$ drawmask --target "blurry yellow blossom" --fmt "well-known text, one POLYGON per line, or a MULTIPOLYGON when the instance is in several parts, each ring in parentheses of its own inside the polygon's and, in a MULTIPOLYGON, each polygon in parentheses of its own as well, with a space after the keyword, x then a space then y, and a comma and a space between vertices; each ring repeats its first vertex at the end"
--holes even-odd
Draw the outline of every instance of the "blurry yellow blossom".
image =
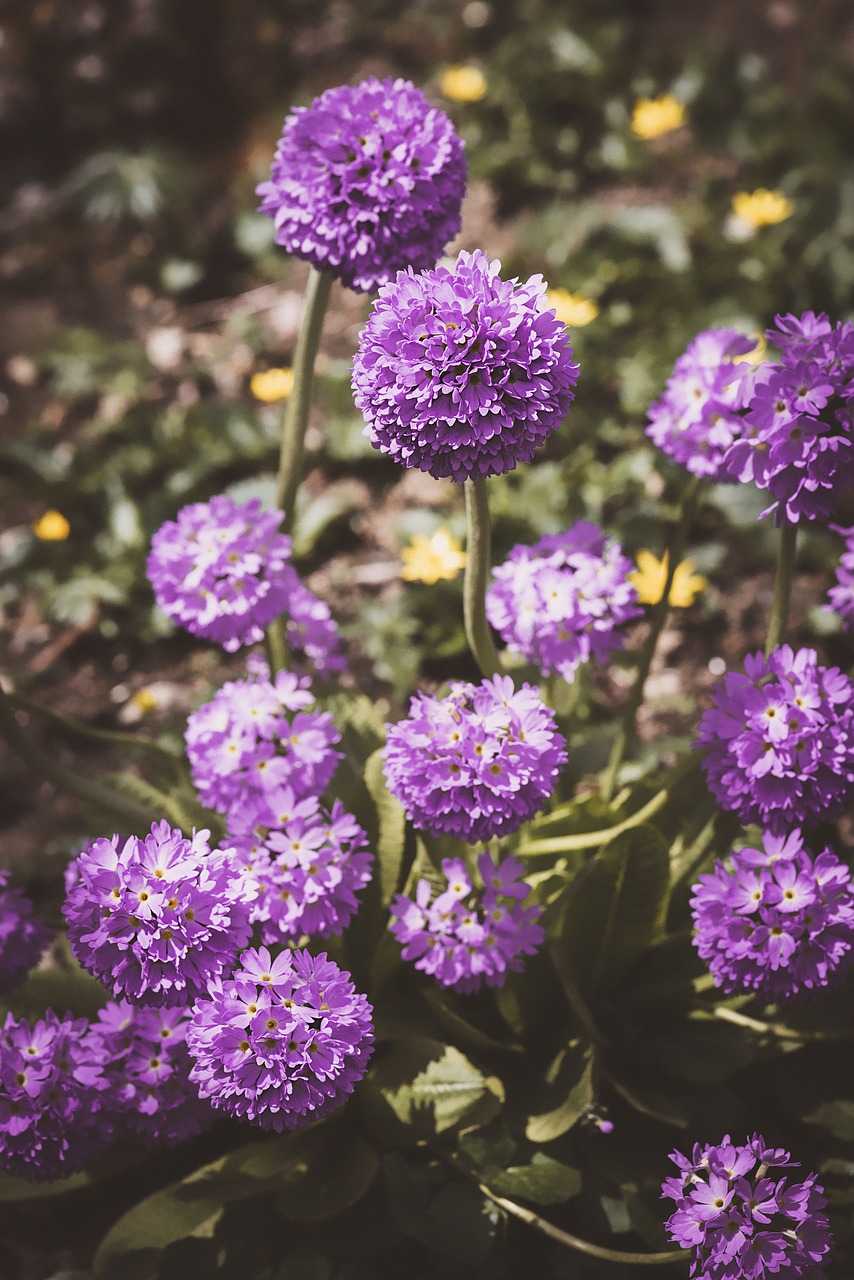
POLYGON ((159 705, 156 697, 152 690, 146 687, 143 687, 132 695, 130 702, 141 714, 145 714, 156 709, 159 705))
MULTIPOLYGON (((659 561, 649 550, 640 550, 637 555, 638 570, 628 575, 637 590, 639 603, 653 605, 658 603, 662 597, 668 571, 668 553, 659 561)), ((674 607, 687 607, 693 604, 696 596, 709 585, 706 578, 693 572, 695 565, 691 559, 685 559, 676 567, 669 596, 669 604, 674 607)))
POLYGON ((680 128, 686 123, 687 117, 684 104, 671 94, 666 94, 656 98, 642 98, 636 102, 632 113, 631 128, 636 137, 646 141, 654 139, 680 128))
POLYGON ((760 364, 765 359, 767 350, 767 342, 763 335, 758 335, 756 345, 753 349, 743 354, 732 357, 734 363, 745 362, 753 366, 760 364))
POLYGON ((556 318, 564 324, 576 328, 585 326, 595 320, 599 313, 599 308, 596 302, 583 294, 574 294, 559 288, 547 291, 546 300, 549 308, 553 308, 556 313, 556 318))
POLYGON ((439 528, 430 538, 419 534, 414 536, 410 545, 401 551, 402 566, 401 575, 404 580, 433 584, 441 579, 451 580, 458 576, 465 565, 466 556, 459 541, 452 537, 448 530, 439 528))
POLYGON ((68 538, 70 531, 70 524, 64 515, 56 510, 52 509, 45 512, 32 527, 35 536, 44 541, 61 541, 68 538))
POLYGON ((265 403, 274 403, 287 398, 292 393, 294 384, 294 374, 292 368, 273 368, 254 374, 250 381, 250 392, 259 400, 265 403))
POLYGON ((796 205, 779 191, 760 188, 752 192, 737 192, 732 199, 732 208, 737 218, 753 229, 777 224, 789 218, 795 211, 796 205))
POLYGON ((480 69, 471 65, 457 65, 446 68, 440 80, 440 88, 444 96, 454 101, 467 103, 479 101, 486 95, 488 87, 486 79, 480 69))

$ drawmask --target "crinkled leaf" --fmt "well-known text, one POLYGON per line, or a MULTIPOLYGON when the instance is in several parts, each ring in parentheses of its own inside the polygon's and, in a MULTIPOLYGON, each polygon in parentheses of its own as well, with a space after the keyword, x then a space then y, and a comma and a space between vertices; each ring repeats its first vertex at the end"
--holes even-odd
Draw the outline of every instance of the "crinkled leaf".
POLYGON ((485 1123, 495 1115, 504 1100, 503 1086, 497 1078, 486 1076, 456 1048, 431 1039, 424 1038, 395 1041, 372 1069, 361 1091, 364 1100, 377 1119, 385 1119, 413 1129, 419 1134, 440 1133, 463 1124, 485 1123))
POLYGON ((552 1141, 572 1128, 593 1103, 593 1050, 589 1044, 576 1039, 558 1057, 550 1070, 541 1100, 544 1108, 529 1116, 526 1126, 526 1135, 530 1141, 540 1143, 552 1141))

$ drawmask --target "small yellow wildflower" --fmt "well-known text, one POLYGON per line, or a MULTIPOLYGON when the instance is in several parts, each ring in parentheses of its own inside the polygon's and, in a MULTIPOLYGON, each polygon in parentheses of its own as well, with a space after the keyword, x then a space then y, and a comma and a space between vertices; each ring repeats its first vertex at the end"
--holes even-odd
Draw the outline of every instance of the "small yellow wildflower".
POLYGON ((779 191, 760 188, 752 192, 737 192, 732 199, 732 207, 736 217, 753 229, 777 224, 789 218, 795 211, 796 205, 779 191))
POLYGON ((631 129, 635 136, 645 141, 652 140, 680 128, 686 124, 687 117, 684 104, 671 94, 665 94, 657 98, 641 98, 636 102, 632 112, 631 129))
MULTIPOLYGON (((637 590, 639 603, 654 605, 661 601, 668 571, 668 553, 659 561, 649 550, 640 550, 637 556, 638 571, 627 575, 637 590)), ((685 558, 676 568, 670 590, 669 603, 672 607, 688 607, 693 604, 696 596, 709 585, 705 577, 694 573, 694 561, 685 558)))
POLYGON ((733 357, 733 363, 746 362, 754 367, 763 362, 766 356, 767 348, 767 342, 763 335, 758 335, 756 345, 754 348, 744 354, 733 357))
POLYGON ((294 374, 292 368, 272 368, 253 375, 250 381, 250 391, 256 398, 264 403, 275 403, 287 398, 292 393, 294 385, 294 374))
POLYGON ((479 101, 485 97, 488 87, 486 79, 480 69, 472 65, 457 65, 446 68, 440 80, 440 89, 444 96, 454 101, 468 103, 479 101))
POLYGON ((440 528, 430 537, 418 534, 414 536, 410 545, 401 551, 402 566, 401 577, 405 580, 433 584, 440 580, 453 580, 465 566, 466 556, 459 541, 452 537, 447 529, 440 528))
POLYGON ((546 299, 548 307, 555 310, 557 319, 567 326, 578 328, 585 326, 597 318, 600 309, 594 300, 582 294, 574 294, 559 288, 547 291, 546 299))
POLYGON ((158 708, 158 700, 150 688, 143 687, 131 696, 130 703, 143 715, 158 708))
POLYGON ((33 532, 38 539, 45 541, 61 541, 68 538, 70 531, 70 523, 63 514, 56 510, 50 509, 43 514, 37 522, 32 525, 33 532))

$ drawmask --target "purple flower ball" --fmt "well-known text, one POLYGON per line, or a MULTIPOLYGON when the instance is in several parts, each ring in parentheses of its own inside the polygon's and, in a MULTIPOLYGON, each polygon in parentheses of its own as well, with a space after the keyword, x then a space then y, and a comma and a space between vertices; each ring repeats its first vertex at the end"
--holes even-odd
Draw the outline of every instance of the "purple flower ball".
POLYGON ((762 849, 747 847, 731 853, 731 870, 718 861, 712 873, 701 875, 693 889, 692 910, 696 932, 694 943, 713 976, 716 985, 732 995, 750 991, 767 1003, 789 1000, 804 992, 822 989, 839 979, 851 963, 854 940, 854 895, 850 870, 828 848, 814 859, 804 848, 801 833, 796 830, 787 835, 764 834, 762 849))
POLYGON ((498 864, 487 851, 476 860, 483 887, 475 887, 462 859, 446 859, 441 864, 448 886, 434 899, 432 885, 424 878, 417 883, 415 900, 400 894, 392 901, 390 931, 403 946, 403 959, 415 961, 415 968, 434 976, 439 983, 462 993, 476 992, 484 983, 491 987, 504 985, 508 971, 521 971, 524 956, 533 954, 544 939, 544 930, 538 921, 543 909, 537 904, 525 906, 531 887, 523 880, 524 864, 510 856, 498 864))
POLYGON ((167 521, 154 535, 146 569, 159 607, 170 620, 198 637, 214 641, 230 652, 263 639, 265 627, 288 607, 294 574, 287 562, 291 553, 291 539, 277 531, 283 517, 280 511, 263 512, 257 497, 241 505, 221 494, 204 503, 191 504, 178 512, 176 521, 167 521))
POLYGON ((480 250, 460 253, 452 268, 444 266, 420 273, 402 272, 382 289, 362 333, 353 366, 352 384, 355 402, 367 422, 364 433, 374 446, 406 467, 417 467, 437 478, 449 477, 458 482, 503 473, 531 460, 536 449, 560 426, 572 403, 578 372, 565 326, 549 308, 541 275, 524 282, 501 280, 499 261, 491 262, 480 250))
POLYGON ((436 109, 409 80, 369 78, 355 87, 341 86, 326 91, 307 108, 298 107, 286 118, 269 179, 257 188, 261 211, 275 219, 276 241, 290 253, 341 279, 346 286, 361 292, 373 291, 407 266, 419 269, 432 266, 461 227, 461 207, 467 173, 463 144, 446 114, 436 109))
POLYGON ((290 652, 307 665, 309 671, 324 677, 344 670, 346 666, 339 630, 328 605, 309 590, 292 567, 286 565, 283 578, 288 585, 287 614, 284 621, 286 643, 290 652))
POLYGON ((453 681, 448 695, 441 700, 421 693, 412 697, 409 717, 388 728, 384 770, 389 790, 399 799, 414 825, 435 835, 449 834, 471 844, 510 834, 536 814, 552 791, 567 757, 565 743, 556 730, 554 712, 543 704, 536 690, 525 683, 517 692, 510 677, 497 675, 478 685, 453 681))
POLYGON ((745 658, 745 674, 729 672, 713 693, 713 705, 701 718, 696 746, 707 749, 702 764, 710 788, 722 807, 737 814, 743 823, 755 823, 775 833, 816 823, 841 811, 854 785, 854 687, 839 669, 819 666, 815 650, 781 645, 766 658, 758 652, 745 658))
POLYGON ((91 1036, 88 1021, 67 1015, 61 1018, 49 1009, 43 1018, 32 1024, 7 1013, 0 1040, 0 1168, 9 1175, 34 1181, 50 1181, 77 1173, 106 1147, 112 1137, 111 1126, 103 1121, 102 1104, 106 1085, 99 1046, 91 1036))
POLYGON ((196 1002, 186 1040, 194 1063, 190 1078, 213 1107, 276 1132, 302 1127, 341 1107, 364 1074, 373 1049, 372 1010, 365 997, 356 991, 349 976, 322 953, 316 957, 302 950, 283 951, 273 959, 266 947, 245 951, 231 980, 211 982, 208 994, 196 1002))
POLYGON ((51 932, 41 921, 32 918, 32 906, 21 890, 8 888, 9 872, 0 869, 0 991, 7 991, 17 986, 36 963, 51 940, 51 932))
POLYGON ((116 998, 154 1006, 185 1006, 207 987, 209 981, 228 971, 251 935, 250 914, 256 890, 230 850, 210 849, 207 829, 195 833, 190 840, 164 822, 153 823, 150 834, 143 839, 131 836, 122 844, 119 836, 99 839, 77 856, 79 878, 67 894, 64 908, 72 951, 83 967, 96 976, 116 998))
POLYGON ((847 529, 834 529, 844 537, 845 543, 835 575, 835 584, 829 591, 829 607, 839 615, 846 630, 854 630, 854 527, 847 529))
POLYGON ((506 642, 546 674, 557 673, 570 682, 581 664, 592 658, 605 663, 624 640, 616 628, 643 612, 637 607, 637 591, 627 577, 635 567, 597 525, 579 520, 563 534, 545 536, 533 546, 516 545, 505 563, 493 569, 494 582, 486 594, 486 618, 506 642))
POLYGON ((673 1242, 693 1252, 691 1275, 699 1280, 760 1280, 772 1276, 817 1278, 824 1273, 823 1263, 833 1244, 825 1209, 826 1200, 815 1173, 797 1182, 781 1170, 795 1166, 787 1150, 767 1148, 764 1138, 756 1134, 743 1145, 735 1145, 727 1134, 719 1144, 695 1145, 690 1159, 676 1150, 670 1155, 680 1172, 662 1184, 662 1196, 676 1201, 676 1209, 665 1224, 673 1242))

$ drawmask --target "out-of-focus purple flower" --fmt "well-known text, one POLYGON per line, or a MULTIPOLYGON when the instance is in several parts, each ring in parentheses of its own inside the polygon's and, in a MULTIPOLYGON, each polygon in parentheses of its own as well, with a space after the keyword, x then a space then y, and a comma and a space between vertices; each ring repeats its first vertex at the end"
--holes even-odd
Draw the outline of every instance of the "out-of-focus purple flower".
POLYGON ((173 1146, 198 1134, 210 1125, 214 1117, 209 1105, 201 1100, 189 1079, 190 1061, 185 1042, 190 1015, 186 1008, 158 1009, 137 1007, 125 1001, 109 1003, 92 1026, 91 1035, 97 1058, 103 1065, 107 1089, 101 1100, 106 1119, 111 1122, 116 1133, 152 1145, 173 1146))
POLYGON ((723 481, 729 478, 722 471, 724 454, 743 432, 744 384, 749 378, 749 365, 738 360, 755 347, 755 341, 731 328, 706 330, 696 337, 677 360, 662 397, 649 406, 647 434, 664 453, 696 475, 723 481))
POLYGON ((36 964, 51 938, 50 930, 40 920, 32 918, 32 905, 21 890, 8 888, 9 872, 0 869, 0 991, 7 991, 19 984, 27 974, 28 970, 36 964))
POLYGON ((257 660, 252 667, 259 674, 224 684, 210 701, 188 717, 185 742, 193 779, 204 805, 232 816, 245 829, 260 823, 275 825, 266 798, 288 786, 298 798, 323 793, 342 757, 333 747, 341 739, 330 714, 306 710, 315 703, 306 678, 280 671, 273 682, 267 676, 267 667, 257 660))
POLYGON ((731 853, 731 870, 718 861, 712 873, 701 875, 693 889, 692 910, 696 932, 694 943, 713 976, 717 986, 732 994, 750 991, 767 1003, 788 1000, 805 991, 823 988, 838 980, 851 963, 854 940, 854 895, 850 870, 828 848, 814 859, 804 848, 801 833, 797 829, 786 835, 764 834, 762 849, 744 848, 731 853))
POLYGON ((230 652, 262 640, 265 627, 287 608, 294 575, 287 562, 291 553, 291 539, 277 531, 283 517, 281 511, 262 511, 260 499, 253 499, 241 505, 222 494, 205 503, 192 504, 180 510, 175 521, 167 521, 154 535, 146 569, 159 606, 169 619, 194 635, 214 641, 230 652))
POLYGON ((340 634, 328 605, 309 590, 292 567, 286 566, 283 579, 289 583, 287 613, 284 619, 285 637, 289 649, 296 657, 304 659, 309 671, 324 676, 343 670, 346 665, 340 634))
POLYGON ((435 835, 448 834, 472 843, 510 834, 541 809, 567 759, 565 743, 557 731, 553 711, 544 705, 535 689, 526 684, 515 691, 511 677, 496 676, 477 685, 452 681, 448 695, 441 699, 418 693, 411 700, 409 717, 389 727, 383 768, 390 791, 399 799, 414 825, 435 835))
POLYGON ((745 658, 745 674, 730 671, 713 693, 713 707, 702 715, 696 746, 707 749, 702 762, 710 788, 722 807, 737 813, 743 823, 756 823, 776 833, 816 822, 839 812, 854 786, 854 687, 841 670, 819 666, 815 650, 781 645, 766 658, 758 653, 745 658))
POLYGON ((77 1172, 105 1148, 113 1134, 102 1113, 103 1092, 106 1088, 100 1049, 91 1036, 88 1021, 67 1016, 60 1018, 50 1009, 41 1020, 31 1024, 8 1013, 0 1036, 0 1168, 10 1175, 35 1181, 51 1181, 77 1172))
POLYGON ((512 856, 497 864, 489 852, 482 853, 477 862, 482 886, 475 886, 461 859, 445 859, 441 865, 448 885, 435 899, 429 881, 419 879, 414 900, 399 894, 392 903, 390 931, 403 946, 403 958, 415 961, 415 968, 434 976, 440 984, 468 994, 483 986, 499 986, 504 984, 508 971, 519 971, 523 966, 523 956, 533 954, 544 939, 543 927, 537 922, 543 908, 536 904, 523 905, 531 890, 523 877, 524 865, 512 856))
POLYGON ((73 955, 118 999, 126 997, 139 1004, 159 1006, 185 1006, 207 987, 208 982, 229 969, 251 935, 250 914, 256 890, 230 850, 210 849, 207 829, 187 838, 164 822, 155 823, 146 838, 100 838, 77 856, 79 877, 67 895, 64 908, 73 955))
POLYGON ((276 1132, 304 1126, 342 1106, 364 1073, 373 1049, 372 1010, 365 997, 356 991, 350 977, 323 953, 315 957, 305 951, 283 951, 274 958, 265 947, 244 952, 232 980, 211 982, 209 994, 196 1002, 186 1041, 194 1063, 190 1074, 201 1095, 218 1109, 276 1132))
POLYGON ((617 627, 640 614, 635 586, 627 579, 635 567, 597 525, 579 520, 563 534, 545 536, 532 546, 515 546, 504 564, 493 569, 494 582, 486 593, 486 615, 504 640, 547 674, 555 672, 571 681, 579 665, 591 658, 604 663, 623 642, 617 627))
POLYGON ((549 308, 542 276, 531 277, 525 284, 500 279, 500 262, 491 262, 481 251, 461 252, 452 268, 442 266, 421 273, 403 272, 382 289, 362 333, 353 366, 353 396, 367 423, 364 433, 374 446, 406 467, 417 467, 437 478, 449 477, 458 482, 511 471, 519 462, 530 462, 536 449, 561 425, 573 399, 578 372, 565 326, 549 308))
POLYGON ((836 583, 829 593, 829 607, 838 613, 846 630, 854 629, 854 527, 846 529, 837 527, 835 531, 841 534, 845 540, 844 547, 836 572, 836 583))
POLYGON ((824 1273, 823 1263, 833 1244, 825 1209, 826 1199, 814 1173, 797 1182, 781 1176, 779 1170, 794 1165, 787 1150, 767 1148, 764 1139, 756 1134, 743 1145, 733 1144, 728 1133, 718 1145, 695 1145, 690 1159, 675 1150, 670 1156, 681 1172, 663 1183, 662 1196, 676 1201, 676 1209, 665 1224, 674 1242, 693 1253, 691 1276, 701 1280, 760 1280, 772 1276, 817 1278, 824 1273))
POLYGON ((340 86, 326 91, 307 108, 298 107, 286 118, 269 179, 257 187, 261 212, 274 218, 277 242, 289 252, 334 275, 356 291, 372 291, 406 267, 417 269, 432 267, 461 226, 461 205, 467 181, 463 144, 446 114, 430 105, 422 92, 407 80, 370 78, 355 86, 340 86))

